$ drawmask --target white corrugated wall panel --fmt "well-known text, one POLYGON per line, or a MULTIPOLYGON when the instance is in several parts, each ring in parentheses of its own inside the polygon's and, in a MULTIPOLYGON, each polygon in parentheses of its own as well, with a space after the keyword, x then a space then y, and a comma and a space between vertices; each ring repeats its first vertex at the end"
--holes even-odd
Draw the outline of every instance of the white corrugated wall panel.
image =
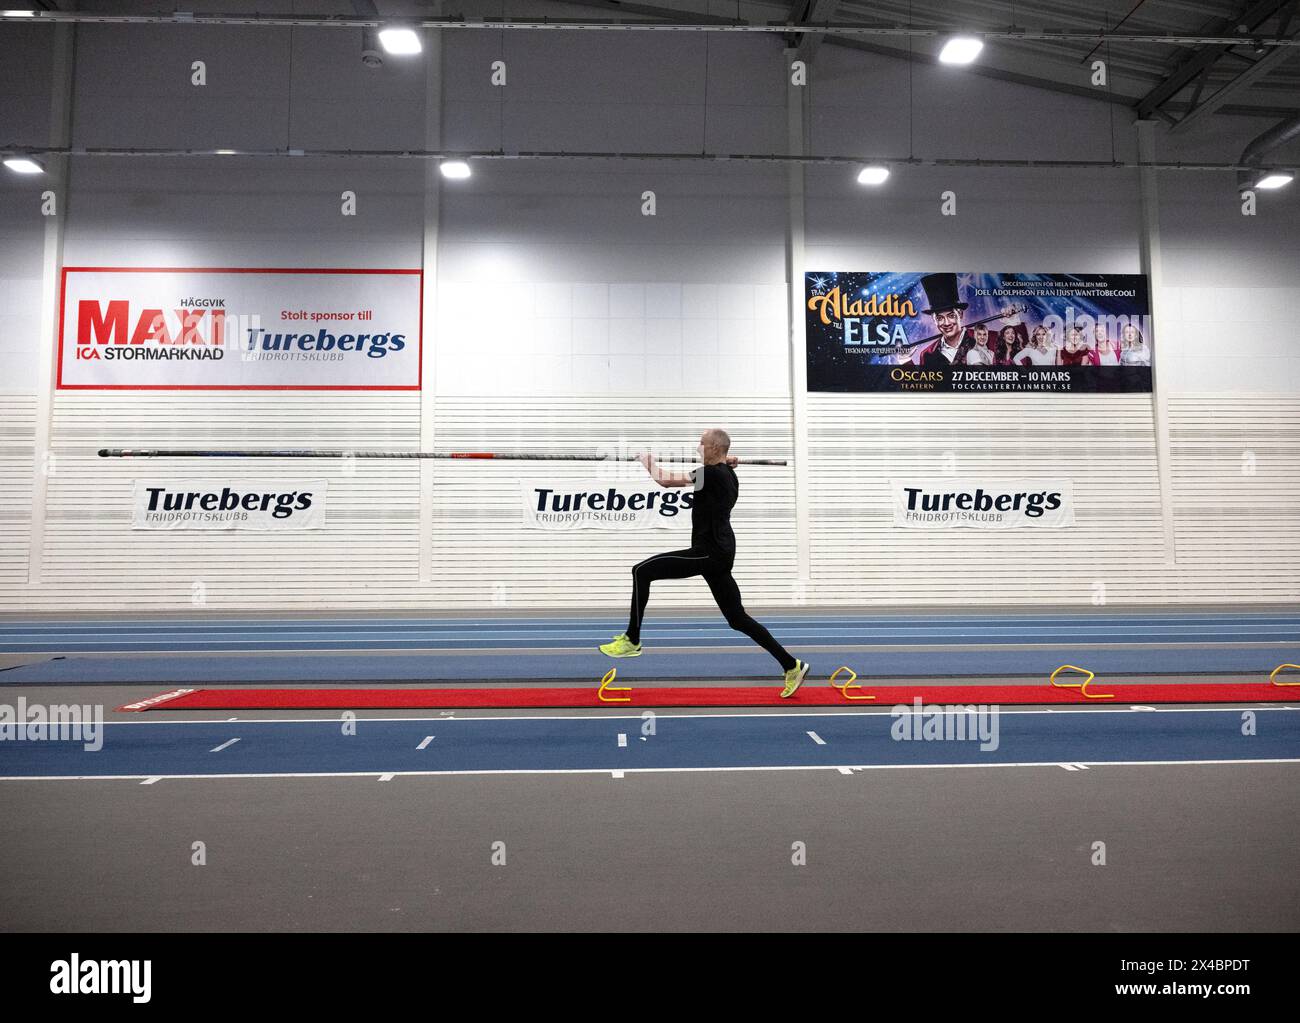
POLYGON ((1178 564, 1174 576, 1179 591, 1188 594, 1212 594, 1214 599, 1232 602, 1261 601, 1294 601, 1300 598, 1300 402, 1293 397, 1203 395, 1182 397, 1170 401, 1172 461, 1178 564))
POLYGON ((993 610, 1003 605, 1062 604, 1090 605, 1103 586, 1107 602, 1160 600, 1163 551, 1151 405, 1147 396, 1019 396, 847 394, 810 394, 809 425, 812 576, 815 603, 873 606, 947 604, 993 610), (946 477, 1066 477, 1073 481, 1077 524, 1072 528, 996 532, 970 528, 935 530, 894 528, 890 479, 946 477))
MULTIPOLYGON (((645 477, 634 464, 434 461, 432 583, 419 582, 419 461, 355 460, 100 459, 99 447, 299 447, 416 449, 419 433, 419 396, 158 394, 58 394, 52 427, 56 470, 50 479, 42 586, 0 589, 0 610, 47 612, 177 609, 410 609, 624 607, 631 565, 651 553, 689 545, 689 512, 681 515, 680 527, 641 534, 540 532, 520 525, 519 480, 645 477), (325 478, 330 484, 328 526, 322 531, 280 533, 131 530, 133 481, 144 478, 165 480, 245 478, 281 482, 325 478)), ((788 397, 721 398, 709 403, 681 395, 649 398, 438 398, 436 448, 579 451, 641 445, 692 453, 700 428, 719 424, 731 431, 739 454, 790 459, 790 405, 788 397)), ((787 604, 796 576, 791 467, 742 468, 742 500, 733 519, 741 549, 735 573, 747 602, 787 604)), ((661 585, 654 596, 659 607, 710 604, 707 586, 698 579, 661 585)), ((15 508, 30 505, 30 436, 24 486, 15 508)))
MULTIPOLYGON (((776 467, 742 468, 736 575, 748 603, 758 605, 1015 607, 1095 604, 1103 589, 1107 603, 1295 602, 1300 593, 1300 406, 1283 396, 1187 397, 1169 402, 1177 561, 1168 565, 1163 547, 1150 399, 1145 396, 936 396, 810 394, 810 464, 811 588, 797 593, 793 469, 776 467), (1070 530, 903 530, 892 527, 888 481, 903 476, 1067 477, 1074 482, 1078 524, 1070 530)), ((676 528, 634 534, 532 531, 520 525, 518 481, 641 478, 635 463, 434 462, 431 583, 419 582, 420 463, 409 461, 105 460, 94 455, 100 446, 416 448, 420 429, 418 396, 171 394, 58 394, 41 586, 26 586, 35 402, 30 395, 1 395, 0 472, 0 611, 48 613, 170 609, 496 609, 625 607, 630 567, 649 554, 689 544, 689 515, 676 528), (330 481, 330 523, 324 531, 282 534, 132 531, 131 491, 135 479, 240 478, 330 481)), ((725 426, 742 456, 792 458, 789 397, 577 396, 541 398, 439 396, 434 431, 438 449, 580 450, 651 447, 691 452, 701 427, 725 426)), ((660 607, 708 606, 708 588, 697 579, 661 584, 652 599, 660 607)))
POLYGON ((419 434, 419 397, 407 395, 136 393, 58 393, 51 432, 56 471, 50 476, 41 586, 26 594, 4 594, 6 609, 45 611, 176 608, 311 608, 397 605, 410 598, 418 582, 419 463, 393 461, 159 459, 100 459, 99 447, 273 447, 416 448, 419 434), (131 530, 131 513, 135 479, 164 480, 245 478, 280 483, 317 478, 329 481, 328 523, 324 530, 280 533, 131 530))
POLYGON ((0 602, 4 599, 3 594, 25 586, 27 577, 34 467, 33 458, 37 399, 35 395, 8 393, 0 393, 0 602))
MULTIPOLYGON (((434 587, 437 606, 522 607, 622 607, 629 599, 631 566, 653 553, 690 546, 690 513, 681 513, 679 528, 630 533, 587 531, 564 533, 525 529, 520 525, 519 480, 647 479, 638 463, 436 462, 434 521, 434 587)), ((760 395, 753 398, 631 395, 615 397, 479 398, 438 397, 435 432, 439 449, 466 450, 523 449, 562 452, 624 447, 630 454, 649 446, 693 454, 701 429, 719 425, 732 435, 734 455, 792 459, 790 398, 760 395)), ((790 603, 796 581, 793 467, 739 467, 740 498, 732 517, 739 549, 734 574, 749 605, 790 603)), ((713 601, 702 578, 661 583, 654 588, 653 607, 707 605, 713 601)))

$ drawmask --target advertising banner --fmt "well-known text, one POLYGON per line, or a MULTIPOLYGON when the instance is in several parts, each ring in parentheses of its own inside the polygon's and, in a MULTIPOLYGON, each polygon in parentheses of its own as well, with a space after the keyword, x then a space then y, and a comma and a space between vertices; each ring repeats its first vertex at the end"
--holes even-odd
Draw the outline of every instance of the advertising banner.
POLYGON ((67 268, 63 271, 57 386, 62 389, 301 390, 419 390, 420 377, 422 273, 418 270, 67 268))
POLYGON ((1148 279, 1140 274, 1092 274, 819 272, 805 274, 808 390, 841 392, 916 391, 926 392, 1027 393, 1151 392, 1152 345, 1148 279))
POLYGON ((556 531, 587 529, 630 531, 651 528, 690 527, 690 514, 695 495, 691 488, 663 488, 648 479, 645 484, 628 482, 611 483, 607 480, 590 479, 576 482, 551 483, 521 482, 520 487, 523 526, 556 531))
POLYGON ((919 480, 891 480, 895 526, 924 529, 962 527, 1001 529, 1024 527, 1058 528, 1074 525, 1074 508, 1071 480, 1016 479, 1012 480, 965 479, 919 480))
POLYGON ((141 530, 221 530, 298 531, 324 528, 327 498, 327 480, 273 482, 241 480, 199 480, 156 482, 136 480, 132 529, 141 530))

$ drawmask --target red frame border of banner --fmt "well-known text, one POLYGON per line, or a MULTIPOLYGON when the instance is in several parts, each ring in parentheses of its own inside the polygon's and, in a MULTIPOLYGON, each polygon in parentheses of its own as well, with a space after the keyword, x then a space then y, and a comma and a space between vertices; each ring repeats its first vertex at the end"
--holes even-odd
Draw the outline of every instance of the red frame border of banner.
POLYGON ((65 266, 61 270, 58 344, 56 348, 56 390, 105 390, 128 391, 167 390, 190 391, 418 391, 422 390, 423 358, 423 269, 276 268, 272 267, 121 267, 65 266), (388 386, 374 385, 322 385, 192 384, 188 385, 148 384, 80 384, 64 383, 62 375, 67 275, 74 272, 119 273, 257 273, 304 274, 415 275, 419 280, 419 336, 417 348, 417 384, 388 386))

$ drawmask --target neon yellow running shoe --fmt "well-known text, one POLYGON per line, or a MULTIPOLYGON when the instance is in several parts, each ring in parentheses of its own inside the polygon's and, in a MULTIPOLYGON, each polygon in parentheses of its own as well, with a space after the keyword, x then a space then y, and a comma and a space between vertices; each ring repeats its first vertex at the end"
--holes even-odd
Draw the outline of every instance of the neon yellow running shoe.
POLYGON ((795 667, 784 673, 784 688, 781 694, 781 698, 790 698, 800 686, 809 669, 810 665, 797 660, 795 667))
POLYGON ((633 644, 628 638, 626 634, 619 634, 609 643, 598 646, 600 651, 610 657, 619 658, 640 656, 642 652, 641 644, 633 644))

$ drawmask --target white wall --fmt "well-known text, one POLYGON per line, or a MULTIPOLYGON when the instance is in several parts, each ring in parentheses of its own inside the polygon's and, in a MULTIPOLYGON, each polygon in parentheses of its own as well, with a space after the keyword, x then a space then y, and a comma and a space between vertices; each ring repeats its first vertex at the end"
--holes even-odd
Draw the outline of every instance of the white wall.
POLYGON ((1242 216, 1240 199, 1211 180, 1185 174, 1161 181, 1161 237, 1165 271, 1162 310, 1166 315, 1159 325, 1162 337, 1177 337, 1177 344, 1165 348, 1162 365, 1173 394, 1300 394, 1300 360, 1295 333, 1288 324, 1300 303, 1300 215, 1294 195, 1258 191, 1256 216, 1242 216))
MULTIPOLYGON (((93 458, 94 448, 147 443, 416 448, 430 423, 435 447, 585 448, 677 443, 689 450, 701 425, 726 425, 742 454, 790 458, 794 452, 786 298, 787 175, 775 164, 571 160, 476 163, 474 179, 442 187, 428 336, 433 372, 422 395, 395 397, 56 393, 51 420, 57 474, 50 478, 41 585, 27 585, 42 238, 36 184, 0 175, 0 610, 190 609, 199 582, 208 607, 601 607, 622 613, 630 564, 690 533, 544 535, 520 530, 512 510, 516 481, 541 473, 618 475, 619 466, 438 464, 425 508, 416 464, 297 466, 241 463, 240 474, 328 476, 334 513, 325 534, 149 534, 130 531, 129 488, 140 467, 93 458), (655 191, 657 216, 640 215, 643 191, 655 191)), ((1163 545, 1152 402, 1145 396, 810 395, 808 405, 812 588, 797 587, 793 471, 747 470, 735 522, 742 549, 736 572, 750 605, 1089 604, 1101 580, 1111 602, 1295 601, 1300 560, 1300 402, 1283 314, 1294 307, 1300 251, 1296 198, 1262 198, 1259 218, 1240 218, 1231 179, 1169 172, 1160 176, 1164 277, 1156 326, 1157 371, 1170 396, 1176 546, 1163 545), (891 473, 939 473, 952 451, 960 472, 1073 477, 1080 508, 1076 532, 1008 538, 895 531, 885 520, 884 488, 891 473), (1211 360, 1216 338, 1231 345, 1233 360, 1211 360)), ((785 147, 784 66, 776 38, 685 34, 460 32, 444 33, 442 132, 445 149, 775 152, 785 147), (488 84, 488 63, 505 55, 510 85, 504 94, 488 84)), ((423 65, 390 59, 380 72, 362 68, 351 32, 237 28, 164 28, 79 27, 74 144, 424 148, 428 118, 423 65), (190 59, 209 61, 205 91, 187 85, 190 59), (140 56, 125 73, 115 56, 127 45, 140 56)), ((65 258, 68 265, 420 266, 429 167, 417 161, 232 159, 73 159, 65 258), (359 217, 337 215, 341 190, 358 192, 359 217)), ((1138 271, 1140 214, 1136 172, 903 168, 879 192, 856 187, 850 168, 812 167, 805 177, 808 269, 1138 271), (959 216, 940 217, 939 192, 957 191, 959 216)), ((814 72, 810 137, 816 153, 1068 159, 1134 156, 1133 126, 1107 105, 822 46, 814 72)), ((1 85, 16 87, 13 136, 41 142, 48 132, 48 64, 29 27, 0 26, 1 85)), ((1245 124, 1227 141, 1160 140, 1161 157, 1231 160, 1263 125, 1245 124)), ((663 607, 709 603, 700 581, 662 588, 663 607)), ((230 466, 149 463, 149 474, 175 478, 226 473, 230 466)))
MULTIPOLYGON (((38 180, 5 172, 0 178, 0 392, 34 393, 37 387, 37 340, 39 328, 43 220, 40 213, 42 187, 38 180)), ((38 39, 48 42, 49 33, 40 28, 0 26, 0 96, 4 97, 0 112, 0 139, 47 144, 49 131, 50 83, 48 45, 32 45, 38 39)))
MULTIPOLYGON (((445 188, 441 213, 439 325, 437 393, 599 394, 636 392, 788 395, 784 251, 784 172, 773 165, 732 166, 724 175, 696 166, 663 162, 570 161, 478 164, 474 181, 445 188), (481 310, 494 306, 506 312, 498 329, 484 332, 481 310), (655 192, 657 215, 643 217, 641 194, 655 192)), ((468 32, 446 35, 444 148, 638 152, 773 151, 780 145, 785 116, 780 44, 764 38, 576 32, 516 33, 468 32), (486 69, 498 58, 507 61, 510 89, 492 87, 486 69)))

